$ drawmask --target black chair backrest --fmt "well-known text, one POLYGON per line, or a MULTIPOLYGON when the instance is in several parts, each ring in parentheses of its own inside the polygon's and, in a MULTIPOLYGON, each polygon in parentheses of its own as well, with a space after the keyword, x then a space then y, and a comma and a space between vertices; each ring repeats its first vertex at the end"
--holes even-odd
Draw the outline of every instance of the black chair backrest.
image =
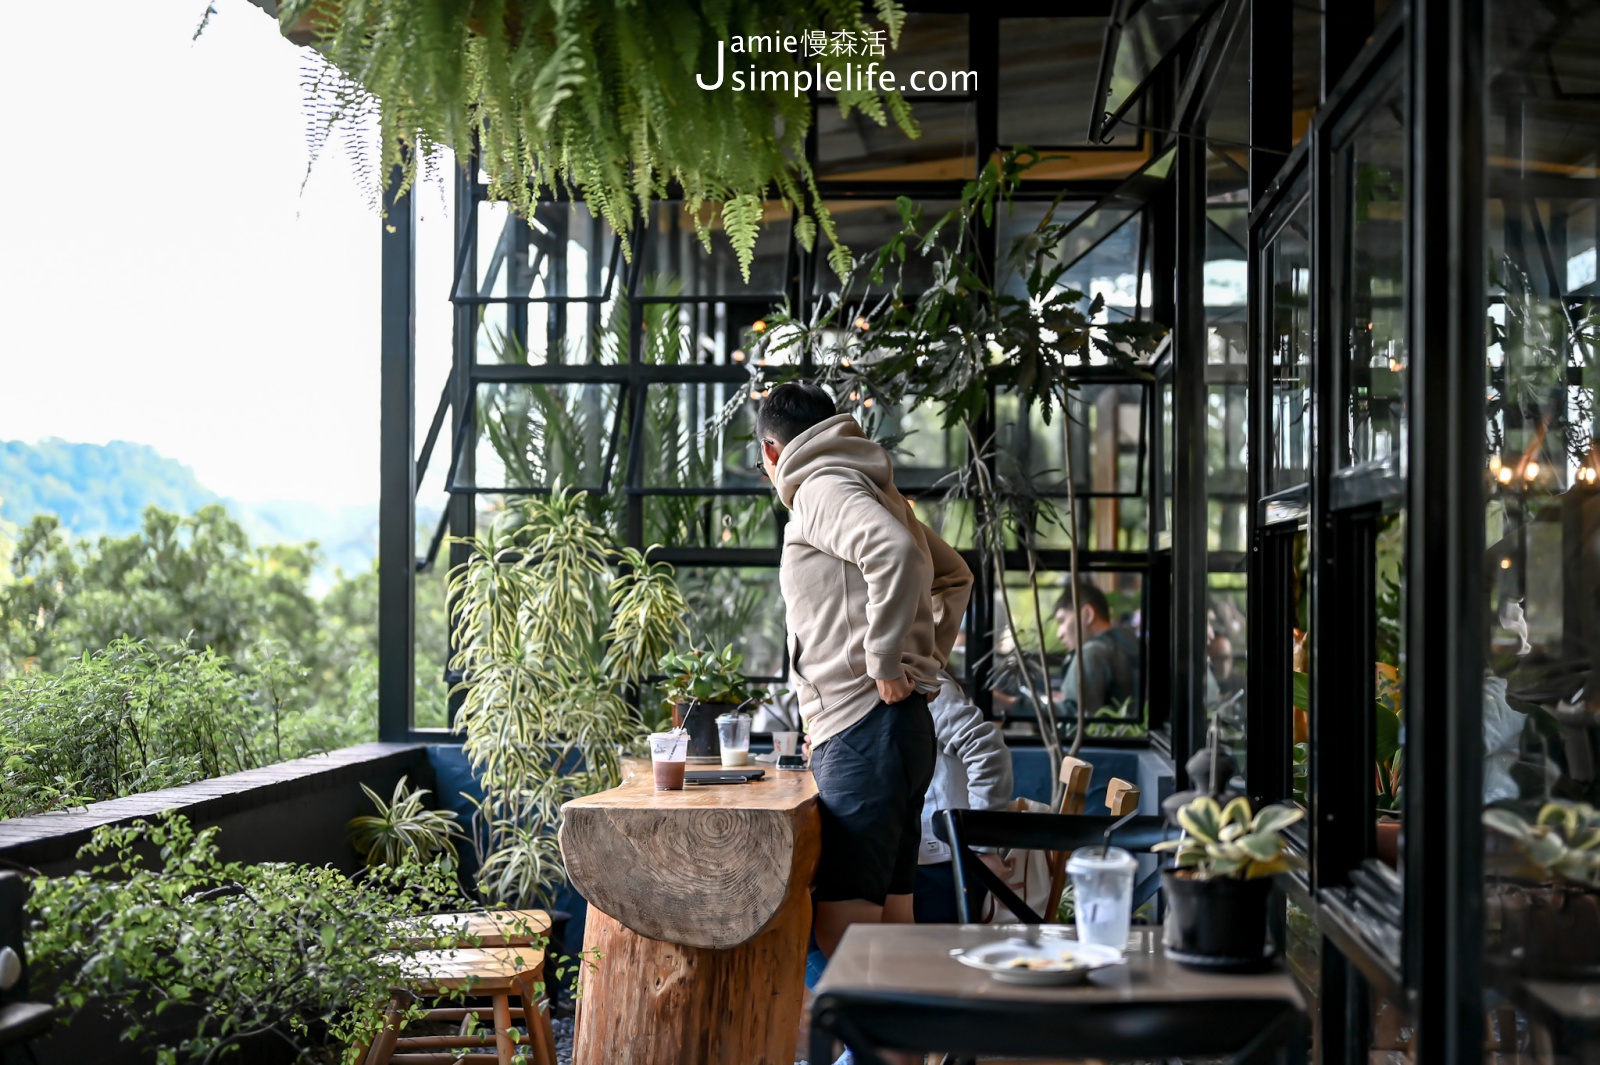
POLYGON ((16 872, 0 872, 0 950, 10 947, 23 962, 22 975, 16 984, 8 988, 0 988, 0 1005, 26 998, 28 989, 24 945, 25 921, 25 906, 28 893, 27 881, 16 872))
MULTIPOLYGON (((963 924, 972 922, 967 888, 970 879, 983 885, 1024 924, 1044 924, 1044 918, 1029 907, 969 849, 973 847, 995 847, 1058 851, 1069 851, 1102 844, 1107 830, 1123 819, 1105 815, 1067 815, 1004 811, 979 811, 954 809, 942 811, 934 820, 935 833, 951 846, 958 916, 963 924)), ((1150 851, 1156 843, 1177 834, 1160 815, 1141 815, 1130 818, 1113 834, 1113 845, 1135 853, 1150 851)))

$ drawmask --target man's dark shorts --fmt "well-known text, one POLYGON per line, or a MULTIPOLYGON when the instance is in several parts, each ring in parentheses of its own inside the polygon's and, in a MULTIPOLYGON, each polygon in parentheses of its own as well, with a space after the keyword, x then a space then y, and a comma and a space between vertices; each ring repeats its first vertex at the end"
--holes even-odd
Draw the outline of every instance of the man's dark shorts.
POLYGON ((821 854, 815 880, 816 901, 864 900, 881 905, 889 894, 912 894, 915 887, 923 802, 935 769, 936 741, 926 696, 916 693, 897 704, 880 703, 860 721, 813 749, 811 765, 821 801, 821 854))

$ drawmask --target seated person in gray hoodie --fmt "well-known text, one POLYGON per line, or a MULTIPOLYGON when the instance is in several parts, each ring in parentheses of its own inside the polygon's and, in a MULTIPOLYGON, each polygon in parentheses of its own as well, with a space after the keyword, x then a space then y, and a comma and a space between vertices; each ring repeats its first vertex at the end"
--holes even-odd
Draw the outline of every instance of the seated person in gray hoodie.
POLYGON ((954 644, 970 594, 972 574, 958 553, 920 522, 894 483, 891 459, 826 392, 811 384, 788 383, 772 388, 757 410, 756 427, 763 468, 792 517, 785 526, 780 569, 792 674, 811 747, 821 815, 821 852, 814 882, 815 939, 829 957, 850 923, 911 922, 920 841, 920 815, 937 754, 928 703, 954 644))
MULTIPOLYGON (((1012 758, 998 726, 984 719, 980 710, 967 697, 959 684, 945 672, 940 672, 941 689, 929 705, 939 752, 935 770, 922 811, 922 839, 914 900, 915 915, 917 923, 954 923, 959 920, 954 896, 953 857, 950 846, 938 838, 933 829, 934 818, 945 809, 1002 810, 1010 804, 1014 789, 1012 758)), ((1004 880, 1013 872, 998 854, 986 853, 978 857, 1004 880)), ((981 885, 968 884, 969 910, 976 916, 986 893, 981 885)))

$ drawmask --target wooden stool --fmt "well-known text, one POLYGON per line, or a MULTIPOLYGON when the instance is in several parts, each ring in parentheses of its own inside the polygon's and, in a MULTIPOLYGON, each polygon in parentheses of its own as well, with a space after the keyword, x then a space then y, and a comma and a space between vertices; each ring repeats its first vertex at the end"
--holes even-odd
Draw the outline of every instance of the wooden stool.
POLYGON ((512 1032, 512 1020, 523 1020, 536 1065, 556 1065, 553 1033, 547 1011, 542 1008, 536 985, 543 977, 544 954, 541 949, 511 946, 412 951, 398 956, 404 973, 414 982, 410 988, 395 991, 385 1014, 384 1029, 366 1050, 363 1065, 443 1065, 460 1062, 470 1065, 511 1065, 518 1039, 512 1032), (415 1036, 400 1035, 406 1010, 416 998, 436 998, 452 991, 490 997, 491 1006, 428 1009, 420 1020, 439 1022, 460 1021, 462 1033, 489 1014, 494 1024, 492 1033, 415 1036), (495 1054, 462 1052, 493 1047, 495 1054), (511 997, 520 998, 520 1007, 511 1007, 511 997))
POLYGON ((389 927, 395 941, 392 946, 425 948, 457 945, 479 947, 531 947, 548 934, 552 921, 546 910, 518 910, 472 911, 401 919, 390 923, 389 927))

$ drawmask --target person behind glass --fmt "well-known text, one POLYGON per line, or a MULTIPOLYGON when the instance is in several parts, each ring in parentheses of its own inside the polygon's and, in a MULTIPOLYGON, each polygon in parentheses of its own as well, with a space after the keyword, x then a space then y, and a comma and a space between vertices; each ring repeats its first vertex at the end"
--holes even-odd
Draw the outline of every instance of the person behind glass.
POLYGON ((1062 592, 1055 606, 1058 639, 1072 653, 1064 670, 1061 688, 1063 707, 1068 714, 1076 713, 1078 696, 1077 673, 1081 663, 1084 673, 1084 697, 1087 712, 1091 715, 1106 706, 1116 707, 1136 699, 1140 660, 1138 639, 1125 628, 1112 623, 1108 601, 1100 589, 1088 580, 1080 580, 1078 587, 1079 616, 1074 618, 1072 590, 1070 586, 1062 592))
MULTIPOLYGON (((940 672, 941 690, 929 704, 938 748, 937 766, 922 809, 922 833, 914 899, 915 920, 919 923, 954 923, 959 920, 955 899, 951 847, 934 833, 934 818, 945 809, 1003 810, 1010 804, 1014 786, 1012 756, 997 725, 986 720, 949 672, 940 672)), ((1012 875, 1012 865, 996 853, 981 853, 978 857, 1005 882, 1012 875)), ((968 882, 969 913, 978 914, 986 892, 981 884, 968 882)))
POLYGON ((774 387, 759 406, 756 423, 762 469, 792 516, 785 529, 779 581, 786 609, 791 667, 809 740, 822 817, 821 852, 814 885, 816 943, 830 957, 850 923, 912 922, 923 800, 934 771, 936 744, 926 696, 936 691, 969 598, 973 576, 959 555, 918 520, 894 485, 891 459, 825 391, 812 384, 792 383, 774 387))

